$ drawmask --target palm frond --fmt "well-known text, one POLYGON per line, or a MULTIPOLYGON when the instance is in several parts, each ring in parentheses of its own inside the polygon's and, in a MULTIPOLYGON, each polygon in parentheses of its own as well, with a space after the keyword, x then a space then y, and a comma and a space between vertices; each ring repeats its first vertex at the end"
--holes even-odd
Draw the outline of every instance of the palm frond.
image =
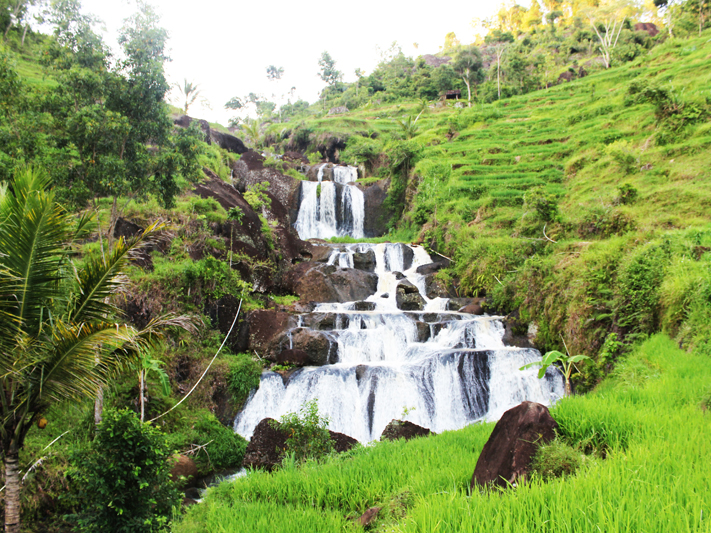
POLYGON ((73 292, 68 311, 68 319, 74 321, 80 321, 103 320, 112 313, 116 312, 116 308, 108 302, 108 298, 118 290, 122 284, 121 272, 127 261, 135 251, 151 243, 156 234, 165 226, 162 222, 155 222, 140 235, 128 241, 121 238, 115 243, 114 248, 107 258, 95 258, 88 261, 78 277, 78 282, 73 292))
POLYGON ((71 217, 54 200, 53 194, 44 190, 48 179, 45 173, 29 167, 16 172, 12 193, 3 194, 0 204, 0 218, 3 222, 0 226, 0 264, 22 281, 13 294, 16 300, 13 313, 22 321, 22 328, 29 332, 38 332, 41 324, 41 316, 49 300, 57 295, 58 271, 64 256, 65 245, 71 234, 71 217))
POLYGON ((111 379, 127 368, 139 357, 139 351, 135 343, 136 332, 132 327, 103 322, 75 326, 59 323, 55 325, 54 341, 51 347, 32 368, 31 376, 26 373, 27 381, 35 383, 35 392, 44 398, 56 401, 95 395, 99 388, 107 385, 111 379))

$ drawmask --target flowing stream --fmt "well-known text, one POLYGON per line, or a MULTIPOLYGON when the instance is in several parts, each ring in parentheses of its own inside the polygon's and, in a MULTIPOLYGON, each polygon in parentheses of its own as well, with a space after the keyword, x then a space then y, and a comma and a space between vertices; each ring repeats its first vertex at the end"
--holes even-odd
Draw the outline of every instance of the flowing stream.
MULTIPOLYGON (((537 368, 521 371, 520 367, 541 357, 537 350, 508 347, 503 344, 504 326, 500 317, 478 316, 447 310, 446 298, 427 299, 425 292, 425 276, 417 272, 418 267, 431 263, 430 255, 421 247, 387 243, 376 244, 334 245, 329 263, 340 268, 354 268, 356 253, 374 258, 373 269, 378 278, 377 291, 364 302, 329 303, 319 304, 312 314, 331 315, 328 334, 337 345, 337 358, 334 364, 298 369, 286 378, 275 372, 263 372, 259 389, 252 393, 234 425, 236 432, 250 439, 255 426, 265 417, 276 418, 297 410, 307 401, 318 398, 320 413, 329 417, 331 430, 344 433, 364 443, 378 439, 386 425, 393 419, 405 419, 437 432, 458 429, 478 420, 496 420, 508 409, 527 399, 549 405, 563 395, 563 382, 559 371, 551 369, 543 379, 537 379, 537 368), (424 301, 422 311, 401 311, 396 304, 397 285, 405 280, 416 286, 424 301)), ((308 315, 301 315, 299 324, 313 323, 308 315)), ((302 196, 302 209, 307 208, 308 197, 302 196)))
POLYGON ((318 168, 317 182, 307 181, 301 182, 301 196, 299 212, 295 226, 300 238, 306 240, 312 238, 326 239, 347 235, 356 238, 364 238, 365 201, 363 192, 354 184, 357 179, 357 169, 353 167, 343 167, 337 166, 332 168, 332 174, 333 180, 323 180, 325 164, 318 168))

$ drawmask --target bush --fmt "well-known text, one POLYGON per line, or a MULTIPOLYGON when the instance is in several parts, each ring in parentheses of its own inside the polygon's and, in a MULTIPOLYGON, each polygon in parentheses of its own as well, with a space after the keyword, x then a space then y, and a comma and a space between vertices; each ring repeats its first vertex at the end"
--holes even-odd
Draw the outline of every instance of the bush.
POLYGON ((563 476, 574 474, 582 463, 583 455, 573 447, 558 439, 549 443, 539 446, 533 459, 533 472, 546 480, 563 476))
POLYGON ((526 208, 535 212, 541 220, 548 222, 556 221, 559 217, 559 214, 557 198, 551 194, 547 194, 542 188, 538 187, 526 191, 524 198, 524 204, 526 208))
POLYGON ((240 466, 246 450, 247 441, 238 434, 230 427, 225 426, 211 413, 206 410, 201 410, 181 422, 185 425, 167 437, 172 450, 184 453, 198 446, 205 446, 195 454, 194 459, 199 471, 203 475, 212 472, 240 466))
POLYGON ((150 532, 167 530, 173 508, 179 504, 179 495, 169 476, 171 465, 169 461, 171 454, 165 436, 156 428, 140 422, 135 414, 127 410, 107 410, 102 421, 98 426, 96 436, 89 449, 77 452, 73 455, 70 476, 77 478, 82 511, 79 516, 80 530, 86 532, 120 531, 125 532, 150 532))
POLYGON ((259 387, 261 372, 261 366, 247 355, 239 355, 229 365, 229 374, 228 383, 229 389, 234 399, 238 403, 243 402, 248 396, 251 390, 259 387))
POLYGON ((293 453, 297 460, 316 459, 333 451, 333 444, 327 427, 329 423, 329 418, 320 416, 318 409, 318 401, 314 399, 304 404, 298 413, 288 413, 280 418, 280 429, 290 435, 287 440, 287 452, 293 453))

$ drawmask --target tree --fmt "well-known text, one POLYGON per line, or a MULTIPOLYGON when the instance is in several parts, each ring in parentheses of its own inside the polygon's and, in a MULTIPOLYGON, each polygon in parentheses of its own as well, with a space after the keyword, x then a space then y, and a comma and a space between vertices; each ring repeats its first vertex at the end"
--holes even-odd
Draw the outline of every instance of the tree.
POLYGON ((32 168, 26 168, 16 172, 11 188, 0 189, 0 390, 3 400, 0 404, 0 438, 5 469, 5 529, 7 533, 20 532, 20 480, 18 458, 27 434, 37 419, 54 402, 92 397, 115 376, 135 360, 139 350, 147 346, 151 340, 131 327, 113 320, 116 310, 107 299, 121 288, 121 271, 131 253, 143 244, 159 228, 155 224, 129 243, 121 238, 107 258, 86 258, 83 269, 75 271, 71 259, 71 245, 87 235, 91 218, 83 217, 75 224, 72 217, 55 201, 54 194, 46 189, 50 181, 46 173, 32 168))
POLYGON ((498 99, 501 100, 501 60, 509 45, 509 43, 503 42, 499 42, 494 45, 494 49, 496 57, 497 65, 497 91, 498 99))
POLYGON ((165 437, 157 428, 139 421, 134 413, 128 410, 116 411, 110 409, 97 429, 96 436, 88 451, 76 453, 73 458, 73 467, 69 472, 78 482, 82 503, 79 521, 82 531, 93 533, 112 531, 143 533, 166 531, 173 508, 180 503, 179 493, 170 479, 170 451, 165 437))
POLYGON ((182 85, 176 83, 174 85, 182 95, 184 102, 183 112, 186 116, 188 113, 189 106, 193 104, 200 94, 199 84, 198 85, 185 79, 184 80, 182 85))
POLYGON ((278 67, 271 65, 266 68, 267 78, 272 81, 280 80, 284 72, 284 67, 278 67))
POLYGON ((612 51, 616 46, 627 15, 626 10, 629 6, 625 0, 617 0, 596 9, 592 8, 585 11, 590 24, 594 30, 600 44, 599 48, 605 67, 610 69, 612 51))
POLYGON ((318 62, 320 69, 319 77, 330 86, 336 85, 335 84, 342 79, 342 73, 336 69, 336 62, 326 50, 321 55, 321 56, 318 62))
POLYGON ((479 82, 482 75, 482 60, 480 51, 476 46, 471 45, 459 49, 455 58, 453 68, 465 83, 468 93, 468 106, 471 107, 471 85, 479 82))

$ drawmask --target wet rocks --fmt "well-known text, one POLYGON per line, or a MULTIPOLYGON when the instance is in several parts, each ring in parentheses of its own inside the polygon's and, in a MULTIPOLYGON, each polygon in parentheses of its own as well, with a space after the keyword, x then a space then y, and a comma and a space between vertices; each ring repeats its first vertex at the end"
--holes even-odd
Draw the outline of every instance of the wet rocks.
POLYGON ((261 469, 270 471, 281 462, 286 446, 287 434, 278 428, 278 422, 270 418, 266 418, 261 420, 254 430, 253 435, 247 447, 242 466, 248 469, 261 469))
POLYGON ((417 330, 417 338, 416 342, 421 342, 419 343, 425 342, 430 339, 431 334, 431 330, 430 325, 425 322, 417 321, 415 323, 417 330))
POLYGON ((504 345, 522 348, 534 348, 535 330, 529 336, 529 325, 521 320, 518 309, 505 317, 503 321, 504 322, 505 332, 502 340, 504 345))
POLYGON ((383 206, 390 184, 390 179, 382 180, 366 185, 358 183, 356 185, 364 192, 364 207, 365 211, 364 224, 364 233, 366 237, 375 237, 383 235, 387 232, 387 226, 391 216, 390 212, 383 206))
POLYGON ((409 440, 416 437, 427 436, 433 433, 428 429, 408 421, 396 420, 392 420, 386 427, 381 435, 380 440, 394 440, 401 439, 409 440))
POLYGON ((287 313, 274 310, 256 310, 250 312, 247 317, 249 344, 249 349, 254 350, 262 356, 280 353, 282 349, 280 345, 287 331, 297 326, 296 318, 287 313))
POLYGON ((505 412, 494 428, 478 459, 471 483, 471 489, 493 485, 503 488, 526 479, 530 471, 533 457, 539 445, 552 441, 555 437, 555 431, 558 426, 546 407, 541 404, 526 401, 505 412))
POLYGON ((353 255, 353 262, 354 268, 361 270, 369 272, 374 272, 376 265, 376 260, 374 251, 371 249, 364 252, 358 252, 356 251, 353 255))
POLYGON ((359 311, 374 311, 376 308, 376 304, 375 302, 363 301, 359 301, 354 303, 354 310, 359 311))
POLYGON ((411 247, 401 243, 397 243, 394 247, 396 251, 394 254, 401 255, 402 259, 402 266, 390 264, 391 263, 390 258, 388 253, 385 257, 385 262, 386 270, 390 270, 401 269, 404 271, 408 270, 411 268, 414 257, 414 252, 411 247))
MULTIPOLYGON (((270 418, 264 418, 255 428, 252 437, 247 447, 242 466, 246 468, 272 470, 280 463, 287 448, 287 433, 281 429, 278 421, 270 418)), ((358 441, 345 434, 329 431, 330 436, 335 450, 340 453, 347 451, 357 445, 358 441)))
POLYGON ((464 313, 475 315, 483 315, 485 311, 484 306, 485 308, 486 300, 485 298, 473 298, 472 302, 462 307, 457 311, 464 313))
POLYGON ((300 367, 308 365, 309 354, 303 350, 297 349, 288 349, 282 351, 276 356, 275 361, 276 363, 284 365, 292 365, 300 367))
POLYGON ((333 341, 330 335, 321 331, 316 331, 305 328, 298 328, 291 331, 291 341, 294 351, 302 352, 306 355, 304 364, 310 366, 321 366, 330 363, 335 363, 337 356, 337 343, 333 341))
POLYGON ((416 286, 407 280, 403 280, 397 285, 396 302, 398 308, 404 311, 419 311, 424 309, 425 303, 425 299, 420 295, 416 286))
POLYGON ((292 293, 297 294, 303 301, 330 302, 344 302, 365 300, 377 291, 377 276, 372 273, 354 269, 340 269, 331 265, 302 263, 297 265, 287 276, 287 284, 292 293))

